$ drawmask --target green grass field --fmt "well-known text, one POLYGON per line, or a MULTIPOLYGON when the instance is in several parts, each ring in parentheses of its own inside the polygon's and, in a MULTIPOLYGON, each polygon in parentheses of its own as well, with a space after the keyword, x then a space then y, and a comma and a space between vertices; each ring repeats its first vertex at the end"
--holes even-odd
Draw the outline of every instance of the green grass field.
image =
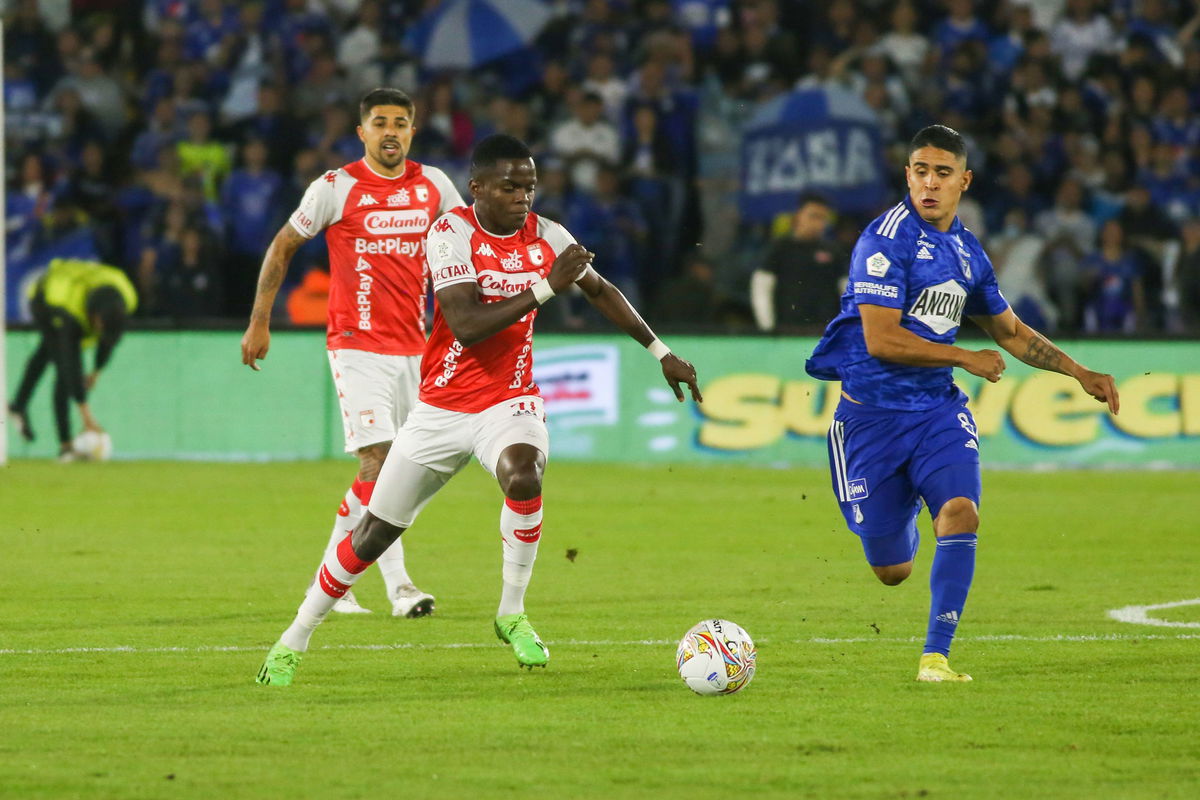
POLYGON ((398 621, 385 614, 382 584, 374 570, 360 583, 359 596, 375 615, 333 618, 318 630, 293 687, 281 690, 252 682, 263 653, 291 619, 354 466, 350 462, 258 465, 116 463, 73 466, 25 461, 0 470, 4 549, 0 623, 0 797, 27 798, 659 798, 720 796, 844 798, 1193 798, 1200 794, 1200 604, 1150 613, 1191 627, 1153 627, 1110 620, 1108 609, 1200 598, 1200 493, 1195 473, 987 473, 977 575, 951 663, 976 677, 967 685, 917 685, 913 680, 927 613, 928 540, 911 582, 891 589, 874 581, 855 538, 843 530, 823 471, 551 465, 547 478, 545 532, 527 606, 553 653, 549 669, 524 673, 490 630, 499 587, 498 489, 473 465, 436 498, 406 539, 412 575, 439 599, 434 618, 398 621), (740 695, 705 699, 686 691, 674 672, 674 641, 705 616, 725 616, 745 626, 759 644, 759 675, 740 695))

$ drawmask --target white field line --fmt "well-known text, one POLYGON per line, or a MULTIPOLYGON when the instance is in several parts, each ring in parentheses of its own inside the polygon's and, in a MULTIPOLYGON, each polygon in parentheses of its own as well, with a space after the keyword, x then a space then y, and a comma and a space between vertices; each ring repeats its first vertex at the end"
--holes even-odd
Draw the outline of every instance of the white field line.
POLYGON ((1132 605, 1107 611, 1109 617, 1118 621, 1135 624, 1141 624, 1162 627, 1191 628, 1200 628, 1200 621, 1175 621, 1165 620, 1149 616, 1149 611, 1195 605, 1200 605, 1200 598, 1163 603, 1144 605, 1132 605))
MULTIPOLYGON (((260 652, 266 649, 266 645, 244 646, 203 645, 192 647, 171 646, 159 647, 137 647, 131 646, 48 648, 12 648, 0 649, 0 656, 34 655, 196 653, 260 652)), ((1031 636, 1016 634, 1001 634, 956 637, 956 641, 983 642, 1083 643, 1160 640, 1200 640, 1200 634, 1110 634, 1098 634, 1031 636)), ((440 643, 347 644, 318 646, 313 650, 330 651, 375 651, 492 648, 502 646, 494 642, 454 642, 440 643)), ((924 640, 918 637, 893 637, 874 636, 838 638, 817 637, 779 641, 786 644, 835 645, 869 643, 916 643, 924 640)), ((674 646, 678 641, 663 639, 639 640, 549 640, 548 644, 563 647, 605 647, 674 646)), ((776 640, 760 640, 759 644, 773 644, 776 640)))

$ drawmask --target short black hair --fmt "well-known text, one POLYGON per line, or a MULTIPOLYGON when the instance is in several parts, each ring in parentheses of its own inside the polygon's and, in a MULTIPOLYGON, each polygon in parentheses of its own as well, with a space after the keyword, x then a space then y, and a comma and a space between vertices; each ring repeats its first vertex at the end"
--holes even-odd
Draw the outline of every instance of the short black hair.
POLYGON ((497 133, 490 135, 481 140, 473 150, 470 168, 470 176, 475 179, 480 173, 495 166, 498 161, 513 159, 532 159, 532 153, 526 144, 517 138, 510 135, 497 133))
POLYGON ((804 191, 798 198, 795 208, 798 210, 811 203, 818 204, 832 210, 834 207, 831 201, 824 195, 815 191, 804 191))
POLYGON ((94 315, 99 316, 103 331, 102 338, 107 341, 114 342, 120 338, 124 330, 128 312, 124 297, 118 289, 112 286, 102 286, 95 289, 88 294, 86 301, 86 309, 89 316, 94 315))
POLYGON ((367 92, 361 99, 359 105, 359 120, 365 119, 373 107, 384 105, 400 106, 406 108, 411 116, 415 116, 415 107, 411 98, 404 92, 396 88, 380 87, 367 92))
POLYGON ((938 124, 934 124, 921 129, 911 140, 908 151, 910 156, 915 151, 924 147, 932 147, 949 152, 961 159, 965 160, 967 155, 967 149, 965 140, 960 133, 950 127, 938 124))

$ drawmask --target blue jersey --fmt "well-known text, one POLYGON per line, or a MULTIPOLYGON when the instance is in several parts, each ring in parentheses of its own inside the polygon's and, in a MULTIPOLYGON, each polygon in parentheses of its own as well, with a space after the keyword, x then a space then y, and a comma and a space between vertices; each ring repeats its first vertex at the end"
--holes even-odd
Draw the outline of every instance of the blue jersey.
POLYGON ((910 366, 878 359, 867 352, 858 305, 865 304, 901 309, 901 326, 925 339, 944 344, 954 344, 963 315, 999 315, 1009 308, 998 287, 992 264, 976 237, 956 219, 945 234, 921 219, 908 197, 869 224, 859 237, 851 257, 848 286, 841 299, 841 312, 831 321, 806 364, 807 373, 822 380, 841 380, 846 394, 867 405, 900 410, 928 410, 947 402, 960 393, 953 383, 952 368, 910 366))

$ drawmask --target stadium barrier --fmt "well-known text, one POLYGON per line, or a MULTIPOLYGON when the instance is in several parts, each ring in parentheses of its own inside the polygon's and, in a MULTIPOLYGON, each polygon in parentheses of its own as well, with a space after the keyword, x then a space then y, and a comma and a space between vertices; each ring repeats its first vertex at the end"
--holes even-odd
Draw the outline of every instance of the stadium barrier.
MULTIPOLYGON (((555 459, 619 462, 723 462, 781 466, 826 464, 825 435, 837 401, 839 386, 809 379, 802 368, 814 339, 670 337, 672 347, 697 365, 705 398, 703 406, 676 403, 651 356, 629 339, 616 336, 546 335, 538 336, 534 374, 547 400, 555 459)), ((276 332, 261 372, 254 373, 240 363, 240 333, 230 331, 130 332, 99 382, 92 403, 98 418, 114 437, 116 459, 274 460, 327 458, 342 453, 341 424, 320 332, 276 332)), ((1112 417, 1067 377, 1032 370, 1009 356, 1005 377, 994 385, 958 371, 972 403, 985 465, 1008 467, 1200 467, 1200 345, 1190 342, 1081 341, 1065 343, 1066 349, 1086 364, 1114 373, 1122 396, 1120 416, 1112 417)), ((52 456, 55 448, 50 402, 52 381, 47 375, 34 398, 30 412, 40 440, 30 446, 8 430, 12 458, 52 456)), ((36 337, 32 332, 15 331, 8 336, 8 385, 14 388, 36 337)))

